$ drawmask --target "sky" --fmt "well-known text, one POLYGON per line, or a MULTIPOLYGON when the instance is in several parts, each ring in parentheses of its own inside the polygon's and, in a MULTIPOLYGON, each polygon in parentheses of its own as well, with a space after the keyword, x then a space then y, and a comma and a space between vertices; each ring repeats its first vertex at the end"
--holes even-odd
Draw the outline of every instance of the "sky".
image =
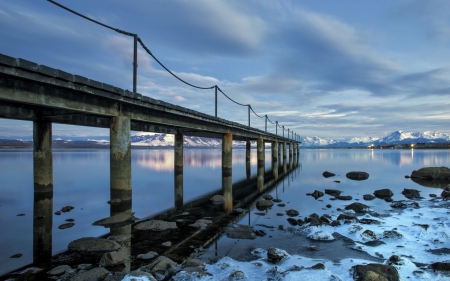
MULTIPOLYGON (((256 113, 282 125, 301 136, 318 136, 322 138, 343 139, 354 137, 381 137, 397 130, 411 132, 436 131, 450 134, 450 1, 440 0, 321 1, 229 0, 136 0, 130 1, 108 0, 58 0, 57 2, 109 26, 137 34, 157 59, 175 74, 190 83, 202 87, 219 86, 226 95, 240 104, 250 104, 256 113)), ((17 58, 21 58, 132 91, 133 39, 79 17, 45 0, 0 0, 0 53, 17 58)), ((197 89, 180 82, 166 71, 139 46, 138 51, 138 93, 214 116, 214 90, 197 89)), ((218 102, 218 117, 247 125, 247 107, 235 104, 219 93, 218 102)), ((28 122, 0 119, 0 137, 24 137, 32 134, 32 124, 28 122)), ((53 135, 66 136, 107 136, 109 130, 54 124, 53 135)), ((251 126, 264 129, 266 120, 251 114, 251 126)), ((268 131, 275 133, 275 125, 268 122, 268 131)))

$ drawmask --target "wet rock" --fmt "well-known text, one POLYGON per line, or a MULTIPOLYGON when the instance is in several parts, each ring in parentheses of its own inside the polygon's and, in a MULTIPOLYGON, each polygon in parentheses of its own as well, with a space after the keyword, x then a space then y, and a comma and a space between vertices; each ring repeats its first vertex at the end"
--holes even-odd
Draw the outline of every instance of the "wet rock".
POLYGON ((289 256, 287 252, 283 250, 276 248, 272 248, 274 247, 270 248, 269 247, 267 254, 268 260, 272 262, 277 262, 289 256))
POLYGON ((326 206, 327 208, 331 208, 333 206, 331 204, 327 204, 326 206))
POLYGON ((141 254, 137 255, 137 258, 147 260, 147 259, 151 259, 157 256, 159 254, 156 252, 151 251, 145 254, 141 254))
POLYGON ((419 191, 415 189, 408 189, 404 188, 404 191, 403 189, 402 193, 406 198, 411 199, 421 198, 419 191))
POLYGON ((423 228, 426 230, 430 227, 429 226, 428 224, 418 224, 414 223, 412 224, 423 228))
POLYGON ((282 213, 278 213, 275 215, 280 216, 284 216, 284 214, 282 213))
POLYGON ((290 224, 294 226, 298 225, 298 221, 296 219, 292 218, 288 218, 287 220, 289 223, 290 224))
POLYGON ((262 197, 266 200, 272 200, 273 198, 273 196, 269 194, 266 194, 262 197))
POLYGON ((374 225, 374 224, 378 225, 382 223, 378 220, 365 218, 361 218, 363 219, 359 219, 359 223, 364 224, 374 225))
POLYGON ((81 272, 69 279, 69 281, 98 281, 103 280, 103 278, 109 274, 109 271, 101 267, 97 267, 87 271, 81 272))
POLYGON ((325 265, 321 263, 318 263, 310 267, 310 269, 319 270, 325 270, 325 265))
POLYGON ((177 263, 168 258, 164 256, 159 256, 149 264, 138 269, 141 271, 147 272, 153 274, 156 278, 156 279, 160 280, 164 279, 167 275, 176 273, 180 267, 177 263))
POLYGON ((62 212, 64 213, 69 212, 73 209, 75 208, 72 206, 66 206, 62 208, 61 211, 62 212))
POLYGON ((369 230, 365 230, 362 234, 361 232, 361 238, 364 240, 377 240, 377 236, 373 231, 369 230))
POLYGON ((120 204, 122 200, 118 198, 114 198, 116 199, 112 199, 107 202, 107 204, 114 205, 118 205, 120 204))
POLYGON ((334 227, 340 226, 341 224, 339 220, 335 220, 331 222, 330 225, 334 227))
POLYGON ((76 224, 74 223, 63 223, 65 224, 61 224, 59 227, 58 225, 58 229, 63 229, 70 228, 76 224))
POLYGON ((118 243, 123 243, 129 240, 129 238, 130 240, 132 236, 131 234, 129 235, 120 235, 108 236, 107 239, 109 240, 116 241, 118 243))
POLYGON ((384 201, 388 202, 392 202, 394 200, 390 197, 386 197, 385 196, 384 201))
POLYGON ((18 258, 22 257, 23 254, 19 253, 15 254, 9 257, 12 258, 18 258))
POLYGON ((341 200, 352 200, 352 196, 344 196, 338 195, 340 196, 335 196, 336 199, 341 200))
POLYGON ((433 270, 444 271, 450 271, 450 262, 438 262, 431 264, 429 267, 433 269, 433 270))
POLYGON ((344 208, 347 210, 352 210, 358 213, 366 212, 370 211, 370 207, 362 203, 356 202, 355 202, 348 205, 344 208))
POLYGON ((333 196, 339 196, 342 192, 342 191, 334 189, 325 189, 325 194, 327 194, 333 196))
POLYGON ((392 191, 389 189, 379 189, 381 190, 376 190, 374 193, 375 197, 382 199, 386 198, 387 197, 392 197, 394 195, 392 191))
POLYGON ((332 182, 339 183, 341 182, 339 180, 336 180, 332 182))
POLYGON ((229 279, 234 280, 238 280, 245 279, 246 277, 245 273, 243 271, 237 270, 235 270, 229 275, 229 279))
POLYGON ((450 169, 446 167, 426 167, 418 170, 413 171, 411 175, 411 179, 415 182, 421 185, 431 187, 435 187, 442 188, 446 186, 450 183, 450 169))
POLYGON ((324 215, 319 218, 319 222, 322 224, 330 224, 330 219, 326 216, 324 215))
POLYGON ((310 217, 312 218, 308 218, 307 221, 308 222, 310 226, 317 226, 321 225, 320 221, 316 218, 314 217, 310 217))
POLYGON ((369 178, 369 174, 365 172, 357 171, 353 171, 346 174, 347 179, 356 180, 360 181, 361 180, 365 180, 369 178))
POLYGON ((109 227, 119 225, 123 226, 127 224, 130 224, 139 219, 134 216, 134 212, 130 213, 121 213, 102 219, 96 221, 91 225, 96 225, 100 226, 109 227))
POLYGON ((400 265, 404 264, 403 258, 402 260, 398 255, 393 255, 388 259, 388 262, 391 266, 392 264, 396 265, 400 265))
POLYGON ((226 236, 233 239, 255 239, 256 237, 253 226, 243 225, 239 225, 239 226, 229 229, 225 232, 226 236))
POLYGON ((390 239, 388 238, 395 239, 399 239, 403 237, 403 235, 399 233, 395 230, 391 230, 389 231, 384 231, 383 234, 383 238, 385 238, 390 239))
POLYGON ((436 194, 429 194, 429 197, 434 198, 438 197, 437 196, 436 194))
POLYGON ((53 214, 57 215, 61 215, 61 211, 57 211, 53 214))
POLYGON ((368 201, 372 200, 376 198, 374 195, 369 194, 365 194, 364 196, 363 194, 363 199, 367 201, 368 201))
POLYGON ((282 200, 280 199, 273 199, 272 201, 276 203, 282 202, 282 200))
POLYGON ((47 274, 52 275, 61 275, 69 271, 72 271, 72 268, 70 266, 66 265, 60 265, 56 267, 47 272, 47 274))
MULTIPOLYGON (((131 278, 129 279, 133 281, 137 279, 131 277, 139 277, 142 278, 137 280, 144 280, 143 277, 145 277, 150 281, 157 281, 153 275, 147 272, 142 271, 138 270, 135 270, 131 272, 130 271, 129 275, 131 278)), ((127 280, 126 278, 125 280, 127 280)), ((105 281, 107 281, 106 279, 105 281)))
POLYGON ((450 187, 449 185, 445 187, 441 193, 441 197, 445 200, 446 200, 450 199, 450 187))
POLYGON ((378 264, 369 264, 365 265, 357 265, 352 267, 353 275, 354 280, 369 281, 371 280, 376 281, 399 281, 400 279, 398 272, 396 268, 390 265, 378 264))
POLYGON ((171 247, 172 246, 172 242, 168 241, 165 242, 164 243, 163 241, 162 246, 167 247, 171 247))
POLYGON ((337 218, 337 220, 344 220, 357 221, 357 218, 354 216, 349 215, 345 214, 340 214, 337 218))
POLYGON ((263 230, 255 230, 254 232, 256 236, 262 237, 266 235, 266 232, 263 230))
POLYGON ((320 191, 316 190, 310 195, 312 196, 316 199, 320 197, 324 196, 324 193, 320 191))
POLYGON ((101 258, 99 264, 102 266, 110 266, 119 264, 123 263, 123 262, 125 259, 126 258, 124 253, 120 251, 112 251, 114 252, 109 252, 104 254, 101 258))
POLYGON ((273 206, 274 205, 273 201, 269 200, 259 200, 256 202, 256 206, 258 210, 263 210, 273 206))
POLYGON ((209 200, 214 204, 221 204, 225 202, 225 197, 221 195, 215 195, 209 200))
POLYGON ((349 228, 348 232, 349 234, 353 234, 363 229, 361 226, 357 225, 353 225, 349 228))
POLYGON ((141 230, 164 231, 165 230, 172 229, 176 229, 177 227, 176 222, 170 222, 159 220, 152 220, 148 221, 142 222, 134 226, 134 229, 141 230))
POLYGON ((335 174, 327 171, 326 171, 322 173, 323 177, 327 178, 335 176, 335 174))
POLYGON ((25 214, 21 213, 22 214, 17 214, 17 216, 25 216, 25 214))
POLYGON ((394 201, 389 205, 393 208, 407 208, 407 205, 405 201, 394 201))
POLYGON ((64 221, 70 222, 74 222, 75 220, 76 219, 69 218, 64 221))
POLYGON ((283 204, 278 204, 277 206, 281 207, 285 207, 287 205, 283 204))
POLYGON ((312 240, 321 241, 330 241, 334 240, 334 239, 333 235, 327 232, 322 230, 317 230, 319 231, 313 231, 307 235, 308 238, 312 240))
POLYGON ((194 224, 190 224, 189 226, 200 229, 205 229, 208 225, 212 223, 212 222, 213 221, 204 219, 201 219, 197 220, 194 224))
POLYGON ((72 251, 87 252, 105 252, 116 251, 122 247, 115 241, 109 240, 102 238, 87 237, 85 238, 81 238, 70 242, 68 246, 68 250, 72 251))
POLYGON ((426 250, 426 251, 436 255, 450 255, 450 248, 439 248, 437 249, 432 249, 426 250))
POLYGON ((300 213, 296 210, 292 209, 288 210, 286 210, 286 214, 289 216, 293 217, 294 216, 298 216, 299 214, 300 213))

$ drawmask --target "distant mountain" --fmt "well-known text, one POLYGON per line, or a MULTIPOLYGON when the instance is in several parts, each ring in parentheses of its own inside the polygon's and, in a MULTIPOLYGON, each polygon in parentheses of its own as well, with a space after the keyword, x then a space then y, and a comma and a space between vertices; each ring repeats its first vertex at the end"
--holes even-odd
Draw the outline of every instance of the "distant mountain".
MULTIPOLYGON (((395 131, 384 137, 354 137, 346 140, 324 139, 317 137, 307 137, 303 139, 301 147, 348 147, 367 146, 412 144, 425 143, 439 143, 450 142, 450 135, 444 133, 425 131, 427 132, 405 132, 400 130, 395 131)), ((174 136, 169 134, 164 134, 139 132, 131 136, 131 145, 135 147, 172 147, 174 144, 174 136)), ((104 137, 90 138, 86 139, 76 138, 66 139, 58 137, 53 139, 53 145, 57 147, 102 147, 109 146, 109 139, 104 137)), ((202 147, 221 148, 221 139, 215 139, 191 136, 184 136, 184 147, 202 147)), ((32 146, 32 141, 28 139, 0 139, 0 146, 28 147, 32 146)), ((245 142, 239 141, 233 141, 233 147, 245 147, 245 142)), ((252 146, 256 146, 256 142, 252 142, 252 146)))
POLYGON ((347 147, 376 145, 397 145, 406 144, 429 143, 439 143, 450 142, 450 135, 448 134, 428 131, 424 132, 406 132, 399 130, 400 131, 395 131, 383 137, 362 137, 360 138, 356 137, 345 140, 329 140, 316 137, 305 137, 301 145, 305 147, 347 147))

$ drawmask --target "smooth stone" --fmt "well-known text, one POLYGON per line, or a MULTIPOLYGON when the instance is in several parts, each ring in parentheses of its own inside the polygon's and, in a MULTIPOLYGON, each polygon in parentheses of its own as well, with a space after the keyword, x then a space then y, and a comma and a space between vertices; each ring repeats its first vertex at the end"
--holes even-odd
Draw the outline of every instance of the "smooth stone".
POLYGON ((151 220, 149 221, 142 222, 134 226, 134 229, 140 230, 144 230, 163 231, 169 229, 177 229, 176 222, 170 222, 159 220, 151 220))
POLYGON ((111 240, 103 239, 105 238, 84 237, 86 238, 81 238, 73 241, 69 243, 68 248, 68 250, 72 251, 89 252, 116 251, 122 247, 116 242, 111 240))

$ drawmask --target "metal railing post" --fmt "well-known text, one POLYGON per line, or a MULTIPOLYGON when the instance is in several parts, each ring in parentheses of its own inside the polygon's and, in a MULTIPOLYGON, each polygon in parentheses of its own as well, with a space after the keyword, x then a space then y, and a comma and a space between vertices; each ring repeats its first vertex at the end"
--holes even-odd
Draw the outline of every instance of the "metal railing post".
POLYGON ((268 118, 266 114, 265 116, 265 131, 267 134, 267 118, 268 118))
POLYGON ((134 46, 133 71, 133 93, 136 93, 137 89, 137 48, 138 38, 137 34, 135 35, 134 36, 134 46))
POLYGON ((287 137, 289 140, 290 136, 290 129, 288 129, 288 133, 287 137))
POLYGON ((283 130, 283 137, 284 139, 284 134, 285 128, 284 130, 284 125, 282 126, 283 130))
POLYGON ((276 136, 277 136, 278 122, 279 121, 274 122, 276 123, 276 136))
POLYGON ((250 105, 248 105, 248 125, 250 128, 250 105))
POLYGON ((218 88, 216 84, 215 89, 215 117, 217 117, 217 88, 218 88))

